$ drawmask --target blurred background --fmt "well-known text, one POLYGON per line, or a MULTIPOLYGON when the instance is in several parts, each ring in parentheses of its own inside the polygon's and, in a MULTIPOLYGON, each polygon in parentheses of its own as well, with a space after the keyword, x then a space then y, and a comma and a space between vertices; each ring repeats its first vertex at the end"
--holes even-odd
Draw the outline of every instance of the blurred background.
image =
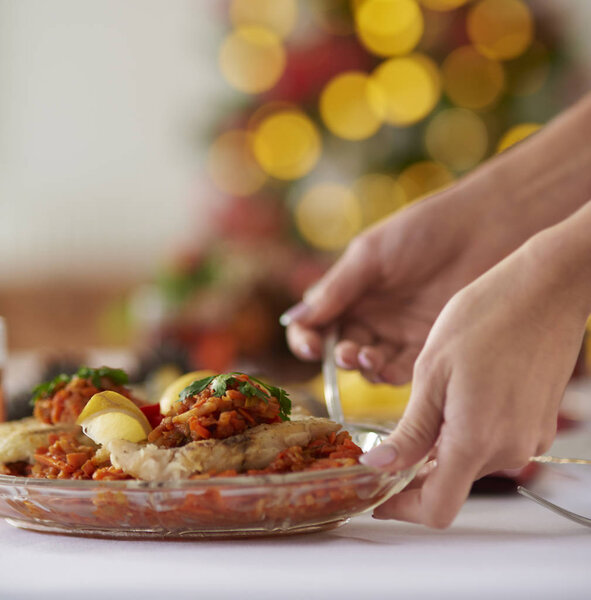
MULTIPOLYGON (((10 355, 32 353, 54 363, 79 362, 98 348, 121 349, 137 358, 138 377, 169 367, 173 372, 157 375, 165 382, 177 371, 199 368, 256 370, 283 379, 309 379, 318 366, 302 365, 289 356, 277 318, 328 268, 350 239, 372 223, 462 176, 492 155, 527 137, 589 89, 591 74, 591 4, 586 0, 187 0, 50 0, 0 0, 0 316, 5 317, 10 355)), ((398 406, 385 391, 384 410, 397 412, 409 393, 403 387, 398 406)), ((358 391, 361 384, 354 374, 348 384, 358 391)))

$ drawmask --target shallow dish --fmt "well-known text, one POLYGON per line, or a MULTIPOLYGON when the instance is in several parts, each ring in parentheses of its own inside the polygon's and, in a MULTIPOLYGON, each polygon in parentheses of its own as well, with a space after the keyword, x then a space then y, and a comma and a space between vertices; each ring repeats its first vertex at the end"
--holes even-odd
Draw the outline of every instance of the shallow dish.
POLYGON ((225 538, 295 534, 329 529, 344 524, 349 518, 371 509, 403 489, 414 477, 420 465, 392 475, 361 466, 276 475, 224 477, 176 482, 46 480, 0 475, 0 514, 10 525, 37 531, 82 536, 129 538, 225 538))

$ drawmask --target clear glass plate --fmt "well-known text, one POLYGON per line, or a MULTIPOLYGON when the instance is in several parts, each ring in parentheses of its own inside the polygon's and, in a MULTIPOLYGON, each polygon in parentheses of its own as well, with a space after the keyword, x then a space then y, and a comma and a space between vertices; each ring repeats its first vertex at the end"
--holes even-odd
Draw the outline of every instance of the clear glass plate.
POLYGON ((83 536, 127 538, 223 538, 280 535, 318 531, 342 525, 351 517, 370 510, 404 488, 414 477, 421 465, 390 475, 360 465, 354 467, 311 471, 278 475, 225 477, 177 482, 45 480, 0 475, 0 513, 11 525, 37 531, 83 536))

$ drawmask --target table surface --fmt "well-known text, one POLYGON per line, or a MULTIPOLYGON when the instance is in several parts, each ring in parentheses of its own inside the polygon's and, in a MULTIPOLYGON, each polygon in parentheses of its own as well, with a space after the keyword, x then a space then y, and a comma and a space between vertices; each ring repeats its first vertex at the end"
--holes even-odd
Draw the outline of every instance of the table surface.
MULTIPOLYGON (((48 535, 15 529, 0 520, 0 598, 67 598, 82 595, 85 599, 110 597, 167 598, 297 598, 372 598, 376 597, 427 598, 516 598, 522 593, 529 598, 591 598, 591 529, 572 523, 517 495, 490 497, 471 497, 452 526, 443 532, 397 522, 374 521, 369 514, 357 517, 344 526, 328 532, 288 537, 231 541, 117 541, 48 535)), ((531 487, 549 499, 572 510, 591 516, 591 467, 576 465, 544 466, 542 474, 531 487)), ((561 435, 551 450, 553 454, 591 457, 591 426, 586 425, 573 432, 561 435)), ((591 383, 574 391, 574 404, 582 401, 591 411, 591 383)))

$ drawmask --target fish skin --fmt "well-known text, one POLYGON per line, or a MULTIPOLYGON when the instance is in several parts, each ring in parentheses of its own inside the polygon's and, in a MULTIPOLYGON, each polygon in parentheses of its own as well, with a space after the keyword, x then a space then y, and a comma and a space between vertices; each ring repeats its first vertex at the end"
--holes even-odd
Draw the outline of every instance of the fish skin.
POLYGON ((147 481, 163 481, 187 479, 192 475, 214 471, 234 470, 241 472, 251 469, 262 469, 269 465, 281 451, 295 445, 305 446, 313 439, 325 434, 338 431, 342 426, 334 422, 323 418, 306 417, 301 419, 274 424, 261 424, 242 433, 222 440, 212 439, 196 441, 178 448, 160 448, 152 444, 144 445, 121 440, 113 440, 108 445, 112 464, 132 476, 147 481))

